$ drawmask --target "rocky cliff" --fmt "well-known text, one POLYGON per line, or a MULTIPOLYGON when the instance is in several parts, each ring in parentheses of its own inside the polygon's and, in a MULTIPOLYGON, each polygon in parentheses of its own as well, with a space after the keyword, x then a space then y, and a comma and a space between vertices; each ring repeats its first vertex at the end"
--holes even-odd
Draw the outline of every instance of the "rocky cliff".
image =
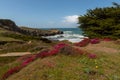
POLYGON ((63 32, 56 29, 48 30, 44 30, 31 28, 25 27, 18 27, 15 23, 14 21, 7 19, 0 19, 0 28, 1 28, 11 31, 18 32, 25 35, 38 36, 38 37, 41 36, 47 36, 51 35, 62 34, 63 32))
POLYGON ((8 19, 0 19, 0 27, 11 31, 16 31, 20 30, 14 22, 8 19))
POLYGON ((21 30, 27 31, 29 34, 30 35, 35 36, 33 35, 38 36, 47 36, 59 34, 63 34, 63 32, 59 30, 55 29, 45 30, 32 28, 25 27, 21 27, 20 26, 21 30))

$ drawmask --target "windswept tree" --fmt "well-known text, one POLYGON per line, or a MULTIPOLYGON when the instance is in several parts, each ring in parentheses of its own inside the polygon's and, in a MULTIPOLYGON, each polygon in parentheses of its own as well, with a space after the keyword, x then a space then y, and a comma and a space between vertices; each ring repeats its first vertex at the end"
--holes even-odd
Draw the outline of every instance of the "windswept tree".
POLYGON ((99 37, 100 38, 106 38, 104 37, 111 38, 116 38, 114 39, 120 38, 120 5, 114 2, 113 1, 113 5, 112 7, 96 8, 92 10, 92 9, 87 10, 87 13, 84 15, 79 17, 79 23, 77 24, 80 24, 79 28, 80 28, 84 31, 84 35, 85 35, 91 38, 99 37))

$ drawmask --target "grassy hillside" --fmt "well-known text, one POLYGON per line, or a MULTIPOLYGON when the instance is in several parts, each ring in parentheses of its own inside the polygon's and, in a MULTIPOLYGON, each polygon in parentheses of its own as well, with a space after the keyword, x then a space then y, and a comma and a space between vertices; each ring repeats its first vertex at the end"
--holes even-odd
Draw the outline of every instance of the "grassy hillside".
MULTIPOLYGON (((57 55, 44 58, 37 58, 27 66, 21 68, 20 71, 8 77, 7 80, 52 80, 120 80, 120 41, 116 42, 117 41, 103 41, 98 44, 90 44, 84 47, 77 46, 73 45, 75 44, 63 42, 65 43, 70 45, 70 46, 57 54, 57 55), (93 54, 97 55, 97 58, 93 59, 92 59, 85 55, 72 55, 72 54, 76 53, 73 50, 73 48, 77 48, 81 49, 87 53, 93 54), (70 53, 71 55, 66 55, 70 53)), ((32 36, 20 33, 21 32, 21 28, 19 31, 19 28, 14 25, 16 28, 15 30, 8 25, 7 28, 5 25, 5 28, 0 27, 0 54, 4 54, 14 52, 30 52, 34 54, 24 56, 28 58, 28 64, 29 62, 29 57, 32 55, 37 55, 34 53, 36 53, 40 52, 44 50, 48 50, 52 49, 55 44, 59 42, 55 42, 44 39, 39 36, 32 36), (18 30, 19 32, 15 31, 18 30)), ((10 69, 21 65, 19 64, 23 63, 18 60, 19 57, 9 57, 5 56, 7 57, 0 57, 0 80, 2 76, 2 75, 10 69)), ((28 29, 33 30, 32 32, 36 31, 30 28, 26 28, 28 31, 28 29)), ((53 53, 57 50, 55 50, 53 49, 54 50, 50 52, 53 53)), ((86 43, 81 43, 84 45, 86 45, 86 43)), ((86 40, 89 42, 89 39, 86 40)), ((22 60, 23 60, 24 63, 24 57, 22 60)))
POLYGON ((102 42, 98 44, 89 44, 88 46, 84 47, 78 47, 90 53, 94 53, 98 56, 97 57, 96 59, 91 59, 83 55, 84 56, 78 56, 66 55, 59 53, 58 55, 44 58, 42 59, 38 59, 31 63, 26 67, 24 68, 19 72, 9 77, 7 80, 42 80, 120 80, 120 46, 119 44, 115 44, 114 41, 109 41, 111 42, 102 42))
POLYGON ((6 30, 2 28, 0 28, 0 41, 20 41, 17 39, 13 38, 4 36, 3 34, 8 33, 13 33, 10 31, 6 30))
POLYGON ((52 44, 51 41, 48 40, 43 38, 34 36, 24 35, 20 33, 12 31, 6 30, 2 28, 0 30, 0 53, 16 52, 24 52, 31 51, 29 52, 33 51, 32 52, 39 50, 37 49, 40 48, 47 46, 46 47, 52 44))

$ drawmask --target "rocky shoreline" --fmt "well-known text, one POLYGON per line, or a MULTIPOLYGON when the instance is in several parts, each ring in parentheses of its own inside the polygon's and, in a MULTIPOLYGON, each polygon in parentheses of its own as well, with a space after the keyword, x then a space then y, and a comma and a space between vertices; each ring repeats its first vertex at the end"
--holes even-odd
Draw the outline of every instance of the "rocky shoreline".
POLYGON ((33 28, 24 27, 20 27, 21 30, 27 31, 29 35, 34 36, 49 36, 59 34, 63 34, 63 31, 58 30, 56 29, 52 29, 46 30, 33 28))
POLYGON ((40 37, 41 36, 47 36, 59 34, 63 34, 63 32, 59 30, 55 29, 47 30, 38 29, 25 27, 20 27, 15 24, 15 22, 9 19, 0 19, 0 28, 11 31, 17 32, 25 35, 34 36, 40 37))

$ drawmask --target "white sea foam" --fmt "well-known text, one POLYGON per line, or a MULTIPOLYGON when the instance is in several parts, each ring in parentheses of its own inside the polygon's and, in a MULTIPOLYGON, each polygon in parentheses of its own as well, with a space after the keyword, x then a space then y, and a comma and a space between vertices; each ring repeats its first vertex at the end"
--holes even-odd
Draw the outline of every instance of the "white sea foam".
POLYGON ((81 42, 79 41, 84 40, 82 39, 86 37, 79 34, 76 34, 71 31, 64 31, 64 34, 55 35, 53 36, 49 36, 43 37, 51 40, 59 40, 60 41, 67 40, 73 43, 77 42, 81 42))

